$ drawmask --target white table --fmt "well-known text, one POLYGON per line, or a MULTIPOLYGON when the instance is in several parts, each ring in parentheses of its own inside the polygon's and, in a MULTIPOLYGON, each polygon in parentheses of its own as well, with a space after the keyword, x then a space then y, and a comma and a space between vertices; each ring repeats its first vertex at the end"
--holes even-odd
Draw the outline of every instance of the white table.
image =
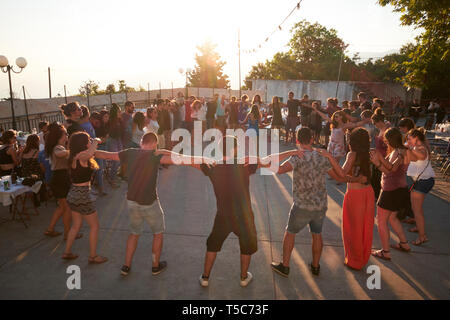
POLYGON ((11 185, 9 190, 5 190, 3 183, 0 187, 0 201, 4 206, 8 206, 12 205, 12 219, 3 221, 11 221, 16 219, 16 215, 20 216, 18 219, 22 221, 26 228, 27 226, 22 216, 25 208, 25 200, 24 198, 22 210, 21 212, 18 208, 18 201, 28 192, 38 193, 42 185, 42 181, 38 181, 31 187, 22 185, 21 183, 13 184, 11 185))

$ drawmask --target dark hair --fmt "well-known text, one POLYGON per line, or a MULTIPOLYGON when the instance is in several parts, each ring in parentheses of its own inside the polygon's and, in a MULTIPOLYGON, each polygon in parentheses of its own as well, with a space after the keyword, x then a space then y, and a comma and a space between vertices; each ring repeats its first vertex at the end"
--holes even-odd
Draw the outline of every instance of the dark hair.
POLYGON ((357 96, 358 98, 362 97, 360 98, 367 99, 367 94, 364 92, 359 92, 357 96))
POLYGON ((431 153, 430 147, 425 135, 425 129, 421 127, 422 128, 414 128, 408 131, 407 135, 413 137, 413 138, 417 138, 425 145, 427 149, 429 154, 431 153))
POLYGON ((131 101, 126 101, 124 107, 126 108, 127 107, 134 106, 134 103, 131 101))
POLYGON ((301 144, 306 145, 310 144, 312 137, 312 132, 310 128, 306 127, 302 127, 302 128, 298 130, 296 135, 297 137, 297 141, 301 144))
POLYGON ((371 118, 372 119, 374 123, 383 122, 384 122, 385 118, 385 115, 382 109, 381 108, 377 108, 371 118))
POLYGON ((54 148, 58 143, 58 142, 65 133, 65 129, 64 126, 56 122, 54 122, 49 125, 47 137, 45 144, 45 152, 48 157, 51 157, 54 148))
MULTIPOLYGON (((223 135, 221 142, 218 143, 220 143, 222 147, 222 150, 223 156, 229 155, 227 153, 227 148, 228 142, 231 142, 232 140, 234 151, 234 155, 232 156, 236 156, 238 147, 238 140, 235 136, 229 135, 225 135, 224 137, 223 135)), ((229 156, 231 156, 230 154, 229 156)))
POLYGON ((139 111, 135 113, 133 117, 133 124, 136 124, 140 130, 143 130, 145 126, 145 117, 143 113, 139 111))
POLYGON ((154 107, 148 107, 146 113, 148 118, 150 118, 151 113, 156 111, 158 110, 154 107))
POLYGON ((390 147, 394 149, 407 149, 404 145, 402 135, 399 129, 397 128, 391 128, 386 131, 384 135, 385 139, 390 147))
POLYGON ((111 107, 110 112, 109 126, 112 127, 113 127, 118 123, 119 119, 119 113, 121 109, 120 108, 116 103, 113 103, 111 107))
POLYGON ((38 126, 39 130, 43 130, 41 129, 44 128, 44 127, 49 125, 49 122, 45 121, 40 121, 42 122, 39 122, 38 126))
POLYGON ((144 134, 142 138, 142 144, 158 143, 158 139, 157 134, 156 134, 153 132, 148 132, 144 134))
POLYGON ((71 116, 80 106, 78 102, 77 101, 66 104, 62 104, 60 107, 61 110, 66 118, 71 116))
POLYGON ((360 101, 354 100, 353 100, 349 102, 349 107, 354 107, 352 106, 357 107, 358 107, 360 103, 358 102, 360 101))
POLYGON ((287 94, 290 95, 292 95, 290 94, 294 95, 294 93, 295 92, 291 91, 287 94))
POLYGON ((87 106, 83 105, 81 106, 82 114, 81 118, 85 118, 89 116, 90 114, 90 112, 87 106))
POLYGON ((327 101, 327 103, 331 103, 334 107, 337 107, 337 103, 335 99, 333 98, 328 98, 327 101))
POLYGON ((9 144, 11 139, 16 136, 16 131, 10 129, 6 131, 5 131, 1 137, 1 140, 3 144, 9 144))
POLYGON ((379 98, 374 98, 373 101, 373 103, 376 103, 380 105, 380 107, 383 107, 384 105, 385 104, 383 100, 379 98))
MULTIPOLYGON (((69 148, 70 152, 69 157, 69 165, 71 169, 73 160, 77 154, 84 151, 88 149, 87 145, 90 139, 90 137, 88 133, 84 132, 77 132, 73 134, 72 134, 69 140, 69 148)), ((88 165, 89 167, 94 169, 98 168, 98 165, 94 159, 94 157, 92 157, 92 158, 88 160, 88 165)))
POLYGON ((356 157, 354 165, 358 165, 361 169, 361 173, 368 178, 369 180, 371 176, 370 165, 370 137, 368 131, 362 127, 358 127, 353 129, 350 135, 349 142, 350 147, 352 151, 356 153, 356 157))
POLYGON ((107 115, 111 114, 106 110, 101 110, 100 113, 100 118, 103 124, 103 121, 104 117, 107 113, 107 115))
POLYGON ((398 127, 406 128, 408 132, 409 131, 415 128, 415 124, 413 120, 410 118, 402 118, 398 123, 398 127))
POLYGON ((252 104, 255 104, 256 100, 257 96, 258 98, 258 102, 262 103, 261 96, 258 94, 257 94, 253 97, 252 102, 252 104))
POLYGON ((30 134, 32 135, 29 135, 26 141, 26 145, 23 151, 23 154, 25 154, 34 149, 39 150, 39 140, 40 142, 39 136, 35 134, 30 134))
POLYGON ((361 113, 361 117, 364 119, 367 119, 372 117, 373 113, 371 110, 367 109, 365 110, 361 113))
POLYGON ((349 107, 349 101, 345 100, 343 102, 342 100, 342 105, 346 107, 345 108, 349 107))

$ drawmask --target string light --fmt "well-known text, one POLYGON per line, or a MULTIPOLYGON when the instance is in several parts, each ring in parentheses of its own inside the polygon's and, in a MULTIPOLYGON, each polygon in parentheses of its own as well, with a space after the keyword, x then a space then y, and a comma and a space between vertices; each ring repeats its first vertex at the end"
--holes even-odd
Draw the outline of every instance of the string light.
MULTIPOLYGON (((282 26, 287 19, 292 15, 295 10, 299 10, 300 8, 300 6, 301 0, 296 4, 296 5, 291 11, 288 15, 277 27, 269 36, 265 38, 264 42, 268 42, 269 40, 275 32, 280 31, 282 31, 282 26)), ((257 49, 255 48, 253 49, 243 50, 243 53, 252 53, 257 52, 257 49)), ((260 44, 256 46, 258 47, 256 48, 261 49, 262 45, 263 44, 260 44)))

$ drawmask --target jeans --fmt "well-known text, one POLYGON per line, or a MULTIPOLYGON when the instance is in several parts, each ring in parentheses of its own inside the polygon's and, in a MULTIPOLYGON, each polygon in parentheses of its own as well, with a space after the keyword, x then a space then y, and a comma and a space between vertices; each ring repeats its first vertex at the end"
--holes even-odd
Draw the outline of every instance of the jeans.
MULTIPOLYGON (((121 140, 119 137, 118 139, 112 138, 108 138, 107 144, 107 148, 109 152, 119 152, 123 149, 121 140)), ((111 169, 109 173, 109 180, 114 181, 116 177, 117 173, 120 163, 120 161, 111 161, 111 169)))
MULTIPOLYGON (((104 165, 104 159, 95 158, 96 161, 99 167, 99 169, 95 172, 96 176, 95 178, 99 189, 103 189, 103 171, 105 166, 104 165)), ((98 147, 98 150, 102 150, 106 151, 107 147, 105 143, 104 144, 100 144, 98 147)))

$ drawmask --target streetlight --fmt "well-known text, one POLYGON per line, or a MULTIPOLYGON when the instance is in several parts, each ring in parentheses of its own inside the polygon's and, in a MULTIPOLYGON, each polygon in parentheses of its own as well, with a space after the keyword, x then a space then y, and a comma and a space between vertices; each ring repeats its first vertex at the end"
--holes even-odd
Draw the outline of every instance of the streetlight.
POLYGON ((11 109, 13 122, 13 129, 15 130, 17 129, 16 124, 14 109, 13 100, 13 96, 11 78, 11 70, 15 73, 19 73, 26 67, 27 63, 26 59, 22 57, 17 58, 16 61, 16 65, 21 69, 18 71, 13 70, 13 66, 9 65, 8 59, 4 56, 0 55, 0 67, 3 73, 8 73, 10 92, 11 105, 11 109))
POLYGON ((185 91, 185 96, 187 100, 188 94, 188 75, 192 70, 189 68, 186 69, 186 72, 184 72, 183 68, 180 68, 179 71, 180 75, 181 74, 185 73, 186 78, 185 91))

